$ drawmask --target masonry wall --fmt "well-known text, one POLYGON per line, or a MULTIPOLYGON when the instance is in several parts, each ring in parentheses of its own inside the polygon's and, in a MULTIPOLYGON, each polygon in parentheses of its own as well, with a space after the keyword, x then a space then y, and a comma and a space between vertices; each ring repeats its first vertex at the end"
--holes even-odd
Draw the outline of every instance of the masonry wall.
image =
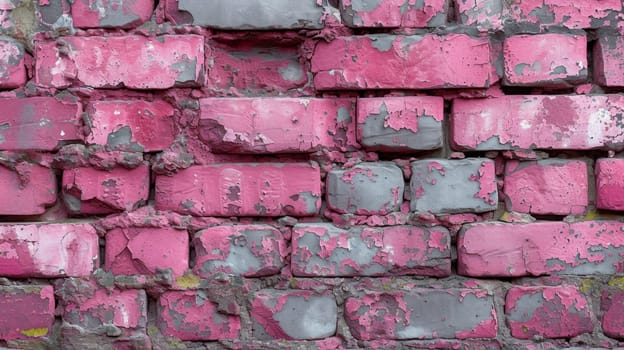
POLYGON ((34 349, 514 349, 615 348, 624 344, 624 199, 624 68, 623 9, 621 0, 572 1, 564 0, 115 0, 0 0, 0 347, 34 349))

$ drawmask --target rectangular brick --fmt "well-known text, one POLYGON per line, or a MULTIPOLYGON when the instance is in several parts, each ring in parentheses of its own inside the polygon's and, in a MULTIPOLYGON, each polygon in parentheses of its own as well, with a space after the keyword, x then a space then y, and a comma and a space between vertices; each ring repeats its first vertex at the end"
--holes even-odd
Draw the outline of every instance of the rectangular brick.
POLYGON ((620 175, 624 173, 624 159, 614 158, 601 158, 596 160, 595 165, 595 176, 596 206, 599 209, 614 210, 624 210, 624 178, 620 175))
POLYGON ((489 86, 490 70, 489 44, 487 40, 472 37, 462 34, 434 35, 433 34, 404 36, 400 35, 376 34, 363 36, 339 37, 329 42, 318 42, 311 60, 315 88, 319 90, 404 89, 459 88, 484 88, 489 86))
POLYGON ((195 266, 192 270, 201 277, 209 277, 217 273, 223 273, 248 277, 258 277, 274 275, 279 273, 284 265, 284 259, 287 254, 286 242, 281 232, 272 226, 268 225, 254 224, 256 225, 221 225, 207 228, 196 233, 192 242, 195 253, 195 266))
POLYGON ((609 87, 624 87, 624 66, 621 59, 624 54, 624 39, 620 34, 610 33, 600 35, 594 47, 593 54, 593 77, 597 84, 609 87))
POLYGON ((624 313, 624 290, 616 286, 622 281, 621 277, 612 279, 609 283, 610 287, 604 288, 602 292, 600 308, 602 312, 601 323, 602 330, 607 336, 620 339, 624 338, 624 318, 621 317, 624 313))
POLYGON ((62 101, 52 97, 31 97, 29 98, 0 98, 0 104, 2 108, 0 115, 0 150, 34 150, 51 151, 59 148, 62 143, 81 140, 82 136, 79 130, 79 122, 82 109, 79 103, 67 101, 62 101))
POLYGON ((358 339, 364 340, 383 339, 403 340, 410 339, 454 338, 462 339, 475 338, 492 338, 496 337, 498 327, 496 314, 493 303, 493 299, 486 290, 456 289, 413 289, 409 291, 375 292, 368 292, 347 298, 345 304, 345 319, 353 335, 358 339))
POLYGON ((172 144, 176 135, 174 123, 174 109, 170 104, 160 100, 151 102, 138 100, 116 100, 112 101, 98 101, 90 102, 86 108, 89 132, 86 137, 86 143, 107 146, 107 150, 116 150, 142 152, 162 151, 172 144))
POLYGON ((9 89, 21 87, 28 80, 24 58, 25 58, 25 50, 23 44, 9 37, 0 37, 0 88, 5 89, 9 89))
POLYGON ((580 160, 571 160, 551 158, 543 160, 522 162, 513 160, 507 161, 505 167, 504 192, 507 211, 543 215, 568 215, 572 214, 579 215, 585 212, 589 203, 588 199, 589 185, 587 163, 580 160))
POLYGON ((241 322, 238 316, 222 314, 217 308, 217 305, 206 299, 206 295, 204 291, 168 291, 161 294, 158 303, 157 326, 164 335, 170 337, 174 337, 180 340, 197 341, 209 340, 210 341, 228 339, 232 340, 238 338, 241 326, 241 322))
POLYGON ((385 214, 399 210, 403 201, 404 183, 403 174, 400 168, 391 162, 364 162, 347 169, 340 169, 332 170, 327 174, 326 183, 326 200, 328 208, 339 213, 349 213, 363 215, 385 214))
POLYGON ((624 112, 624 96, 608 94, 606 95, 547 96, 541 95, 512 95, 486 99, 454 99, 450 121, 453 147, 459 150, 476 150, 545 149, 583 150, 598 149, 620 149, 624 143, 624 127, 618 119, 624 112))
POLYGON ((504 62, 504 84, 510 86, 566 86, 586 82, 588 77, 587 46, 587 37, 583 34, 561 34, 551 33, 549 34, 527 35, 514 35, 505 39, 503 46, 504 62))
POLYGON ((54 316, 55 304, 53 287, 48 285, 44 286, 40 285, 13 285, 9 286, 0 286, 0 318, 0 339, 6 340, 47 338, 50 334, 54 320, 54 316))
POLYGON ((172 210, 180 213, 201 216, 308 216, 315 215, 320 210, 321 194, 320 170, 317 164, 299 163, 227 163, 202 166, 196 166, 182 170, 172 176, 156 176, 155 207, 160 210, 172 210))
POLYGON ((0 215, 36 215, 45 213, 47 207, 51 206, 56 202, 57 194, 57 181, 53 170, 36 164, 21 162, 13 165, 12 169, 6 166, 0 165, 0 188, 2 188, 2 194, 3 200, 0 200, 0 215))
POLYGON ((359 143, 369 150, 388 151, 400 151, 430 150, 442 147, 443 135, 442 127, 444 116, 444 101, 442 97, 426 96, 407 97, 357 98, 357 134, 359 143))
POLYGON ((294 276, 305 276, 332 277, 341 276, 388 276, 413 275, 443 277, 451 275, 451 256, 449 231, 442 226, 427 228, 414 226, 376 227, 356 226, 346 230, 327 223, 316 224, 297 224, 293 229, 291 267, 294 276))
POLYGON ((547 338, 570 338, 585 333, 591 333, 594 327, 591 319, 592 315, 591 309, 585 297, 576 287, 566 285, 551 287, 512 287, 507 293, 505 303, 505 311, 507 318, 507 323, 511 331, 512 336, 521 339, 532 339, 535 335, 547 338))
POLYGON ((204 37, 197 35, 164 35, 156 37, 147 37, 137 35, 100 37, 99 36, 85 37, 80 36, 60 38, 56 41, 35 41, 36 83, 42 87, 61 88, 84 85, 95 88, 164 89, 183 86, 200 86, 204 79, 204 37), (126 54, 133 51, 133 55, 126 54))
POLYGON ((363 0, 340 0, 340 10, 342 20, 347 26, 357 28, 375 27, 394 28, 399 27, 418 28, 444 26, 446 22, 448 6, 446 0, 426 0, 419 2, 407 2, 404 0, 385 0, 370 2, 363 0))
POLYGON ((505 5, 505 16, 507 23, 515 25, 525 29, 540 30, 540 28, 555 27, 563 27, 572 29, 579 28, 587 28, 616 27, 620 20, 619 15, 622 10, 622 2, 619 0, 583 1, 565 0, 522 0, 505 5))
POLYGON ((189 237, 186 230, 178 230, 171 228, 119 228, 108 231, 106 235, 105 260, 105 269, 115 274, 124 275, 135 275, 139 274, 154 275, 169 269, 174 276, 182 276, 189 267, 189 237))
POLYGON ((356 145, 355 125, 351 122, 355 119, 355 100, 346 98, 332 99, 308 98, 208 98, 200 100, 199 136, 215 152, 264 154, 277 153, 308 153, 324 148, 337 148, 345 150, 356 145))
POLYGON ((78 28, 132 28, 142 24, 151 18, 154 7, 154 0, 97 1, 89 0, 77 0, 72 2, 71 6, 71 10, 73 25, 78 28))
POLYGON ((457 245, 458 251, 458 274, 476 277, 506 277, 535 276, 549 274, 560 274, 583 275, 591 274, 606 275, 624 272, 623 258, 624 254, 624 224, 616 221, 585 221, 576 223, 554 222, 538 222, 526 224, 482 223, 467 225, 459 232, 457 245))
POLYGON ((492 160, 484 158, 469 158, 456 160, 436 159, 419 160, 411 163, 411 169, 412 175, 410 180, 411 198, 410 207, 412 211, 420 212, 441 213, 484 212, 496 210, 498 203, 498 193, 495 172, 495 166, 492 160))
POLYGON ((6 224, 0 224, 0 275, 7 277, 26 278, 40 277, 45 278, 70 277, 88 277, 94 269, 99 267, 99 253, 98 238, 94 228, 88 224, 6 224))
POLYGON ((306 290, 261 290, 251 295, 251 318, 254 338, 263 340, 274 339, 299 340, 310 340, 326 338, 335 335, 337 327, 337 306, 335 298, 331 292, 317 292, 306 290))

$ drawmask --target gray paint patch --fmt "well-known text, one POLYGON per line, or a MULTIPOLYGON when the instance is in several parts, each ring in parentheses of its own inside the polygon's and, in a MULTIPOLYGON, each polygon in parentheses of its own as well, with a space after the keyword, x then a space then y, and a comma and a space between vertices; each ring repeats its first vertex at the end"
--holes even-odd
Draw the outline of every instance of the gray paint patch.
POLYGON ((337 306, 334 297, 329 295, 317 296, 313 295, 306 299, 301 296, 290 296, 281 310, 272 317, 278 321, 283 331, 291 337, 295 339, 308 340, 325 338, 334 335, 336 331, 337 315, 337 306))
POLYGON ((385 34, 378 34, 376 35, 368 35, 368 37, 371 41, 371 45, 379 51, 381 52, 385 52, 389 51, 392 47, 393 43, 397 36, 385 34))
POLYGON ((526 322, 530 320, 533 316, 534 312, 539 308, 543 306, 545 301, 541 292, 537 291, 534 293, 527 293, 523 294, 520 298, 515 301, 515 307, 509 311, 508 316, 509 319, 516 322, 526 322))
POLYGON ((351 3, 351 8, 355 11, 361 11, 366 12, 371 11, 378 7, 381 2, 381 0, 352 0, 351 3))
POLYGON ((286 67, 278 67, 278 71, 282 78, 288 81, 295 82, 300 81, 304 77, 304 73, 299 63, 297 62, 290 62, 286 67))

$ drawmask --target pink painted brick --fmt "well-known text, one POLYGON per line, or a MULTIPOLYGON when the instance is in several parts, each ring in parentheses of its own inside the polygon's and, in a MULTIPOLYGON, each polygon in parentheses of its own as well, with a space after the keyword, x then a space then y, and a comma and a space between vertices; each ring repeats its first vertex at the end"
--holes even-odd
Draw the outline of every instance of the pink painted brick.
POLYGON ((523 0, 505 4, 505 16, 508 22, 527 28, 538 29, 552 26, 570 28, 588 28, 615 27, 620 20, 619 14, 622 10, 622 4, 620 0, 606 0, 586 2, 582 1, 566 0, 523 0))
POLYGON ((34 277, 50 278, 63 277, 82 277, 89 276, 93 270, 99 267, 99 255, 98 238, 94 228, 88 224, 5 224, 0 224, 0 275, 7 277, 27 278, 34 277))
POLYGON ((405 151, 438 149, 442 146, 443 137, 442 124, 444 117, 444 101, 442 97, 424 96, 407 97, 359 98, 357 104, 357 131, 358 141, 366 148, 370 150, 389 151, 405 151))
POLYGON ((442 213, 483 212, 496 210, 498 203, 498 194, 495 171, 495 165, 492 160, 483 158, 469 158, 465 159, 430 159, 411 162, 411 170, 412 174, 410 182, 411 195, 410 210, 418 212, 442 213))
POLYGON ((477 277, 507 277, 534 276, 548 274, 570 274, 574 275, 597 274, 607 275, 624 272, 624 224, 616 221, 585 221, 576 223, 554 222, 538 222, 526 224, 482 223, 467 225, 459 232, 457 245, 458 253, 458 274, 477 277))
POLYGON ((14 170, 4 166, 0 166, 0 186, 4 200, 0 200, 0 215, 36 215, 45 213, 47 207, 51 206, 56 202, 57 192, 57 184, 56 177, 52 169, 35 164, 23 162, 14 165, 14 170))
POLYGON ((352 122, 355 118, 355 99, 340 98, 336 99, 304 98, 208 98, 200 100, 201 113, 199 131, 201 139, 210 146, 212 151, 231 153, 302 153, 311 152, 324 148, 339 148, 345 150, 349 147, 353 148, 356 144, 355 126, 352 122))
POLYGON ((23 45, 17 41, 7 37, 0 37, 0 89, 8 89, 17 88, 25 84, 27 80, 27 75, 24 58, 25 58, 25 50, 23 45))
POLYGON ((291 268, 294 276, 316 276, 323 277, 346 276, 377 276, 414 275, 443 277, 451 275, 451 256, 449 231, 443 227, 434 227, 428 228, 413 226, 375 227, 358 226, 345 230, 327 223, 297 224, 292 231, 292 247, 291 268))
POLYGON ((330 42, 318 42, 311 60, 311 68, 314 75, 314 84, 317 90, 366 89, 419 89, 442 88, 483 88, 489 86, 490 70, 489 43, 485 40, 461 34, 435 35, 430 34, 405 36, 384 34, 362 36, 339 37, 330 42))
POLYGON ((174 124, 174 109, 170 104, 160 100, 151 102, 136 100, 97 101, 89 103, 87 110, 89 125, 89 132, 86 138, 88 144, 106 145, 110 150, 142 151, 146 152, 161 151, 168 148, 174 141, 176 134, 174 124))
POLYGON ((624 141, 624 126, 617 120, 624 112, 624 96, 609 94, 607 95, 548 96, 538 95, 516 95, 485 99, 457 99, 453 102, 451 121, 452 142, 455 149, 462 150, 551 149, 581 150, 621 148, 624 141))
POLYGON ((301 163, 228 163, 193 167, 183 170, 172 176, 157 176, 155 205, 158 210, 171 210, 181 213, 199 216, 308 216, 315 215, 320 210, 320 170, 317 164, 301 163))
POLYGON ((181 340, 196 341, 213 340, 234 339, 238 338, 241 326, 240 317, 232 315, 226 315, 219 312, 216 304, 208 300, 204 291, 200 290, 196 291, 171 291, 161 294, 158 305, 157 325, 164 335, 177 338, 181 340))
POLYGON ((429 0, 418 2, 414 1, 410 2, 403 0, 386 0, 371 2, 364 0, 340 0, 340 9, 342 20, 347 26, 356 28, 365 27, 384 27, 388 28, 403 27, 418 27, 416 28, 443 26, 446 24, 446 20, 448 7, 446 0, 429 0))
POLYGON ((624 173, 624 159, 614 158, 602 158, 596 160, 595 166, 596 196, 596 207, 600 209, 613 210, 624 210, 624 178, 620 175, 624 173))
POLYGON ((585 82, 588 76, 587 49, 587 37, 583 34, 553 34, 523 35, 516 35, 506 38, 503 45, 504 63, 504 84, 511 86, 563 86, 585 82))
POLYGON ((624 319, 622 316, 624 313, 624 291, 619 288, 605 288, 603 291, 601 301, 601 309, 602 313, 601 324, 603 331, 607 336, 620 339, 624 338, 624 319))
POLYGON ((84 85, 97 88, 164 89, 181 86, 198 86, 202 84, 204 72, 204 37, 197 35, 164 35, 157 37, 136 36, 88 37, 63 37, 54 42, 44 41, 35 41, 36 83, 42 87, 62 88, 84 85), (125 55, 133 51, 136 55, 125 55))
POLYGON ((71 9, 72 17, 74 26, 80 28, 132 28, 140 25, 151 18, 154 7, 154 0, 132 0, 110 1, 78 0, 72 2, 71 9))
POLYGON ((570 338, 585 333, 591 333, 594 327, 591 319, 592 315, 591 309, 584 295, 575 286, 567 286, 541 287, 512 287, 507 293, 505 303, 505 311, 507 318, 507 323, 510 328, 513 337, 521 339, 530 339, 536 336, 548 338, 570 338))
POLYGON ((457 14, 457 18, 458 22, 464 25, 472 26, 476 27, 480 30, 484 31, 492 29, 503 29, 503 4, 501 0, 453 0, 457 14))
POLYGON ((624 38, 618 34, 609 34, 607 35, 601 35, 596 42, 593 52, 593 73, 596 83, 604 86, 613 87, 624 87, 624 63, 622 63, 622 58, 624 54, 624 38))
POLYGON ((0 339, 7 340, 47 338, 50 334, 54 320, 54 314, 55 304, 53 286, 29 285, 12 285, 10 286, 0 286, 0 318, 0 339))
POLYGON ((281 232, 272 226, 256 224, 257 225, 223 225, 207 228, 196 233, 193 242, 196 260, 193 271, 201 277, 209 277, 220 272, 247 277, 260 277, 278 274, 284 265, 284 259, 287 253, 286 248, 286 242, 281 232))
POLYGON ((337 306, 335 298, 331 292, 317 292, 306 290, 261 290, 253 294, 251 301, 251 316, 254 338, 259 339, 309 340, 326 338, 335 335, 337 327, 337 306))
POLYGON ((149 165, 143 164, 136 168, 129 169, 118 167, 109 171, 92 168, 77 168, 64 171, 62 181, 63 199, 67 209, 73 214, 106 214, 134 209, 146 202, 149 194, 149 165))
POLYGON ((589 185, 587 163, 581 160, 551 159, 523 162, 512 160, 508 161, 505 166, 504 189, 507 210, 523 213, 548 215, 547 214, 557 215, 582 214, 587 210, 589 185))
POLYGON ((105 269, 115 274, 126 275, 144 274, 149 275, 155 275, 161 270, 171 270, 174 276, 182 276, 189 267, 189 239, 187 231, 183 231, 170 228, 118 228, 107 232, 106 236, 105 259, 105 269))
POLYGON ((300 46, 287 43, 282 43, 278 46, 260 43, 252 40, 245 41, 238 37, 236 41, 230 42, 210 41, 211 57, 208 63, 207 85, 210 89, 222 94, 229 94, 235 89, 243 93, 251 95, 263 95, 267 93, 284 92, 303 88, 308 85, 310 79, 306 73, 307 69, 299 59, 300 46))
POLYGON ((0 106, 2 106, 2 113, 0 113, 0 150, 40 150, 51 151, 59 148, 61 143, 80 140, 79 122, 82 109, 80 103, 58 100, 52 97, 31 97, 29 98, 0 98, 0 106))
POLYGON ((463 339, 474 338, 492 338, 496 337, 498 327, 496 314, 493 303, 493 299, 486 290, 456 289, 447 289, 441 290, 416 288, 409 291, 371 292, 347 298, 345 304, 345 319, 353 335, 358 339, 364 340, 385 339, 399 340, 414 339, 453 338, 463 339))

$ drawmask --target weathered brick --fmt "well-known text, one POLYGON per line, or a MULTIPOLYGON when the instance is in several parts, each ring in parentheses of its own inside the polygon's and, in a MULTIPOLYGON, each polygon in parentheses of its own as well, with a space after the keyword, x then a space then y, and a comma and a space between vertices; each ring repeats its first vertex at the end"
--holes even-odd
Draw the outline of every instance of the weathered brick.
POLYGON ((502 0, 453 0, 457 14, 457 18, 458 22, 464 25, 473 26, 481 30, 499 29, 503 28, 503 4, 502 0))
POLYGON ((92 168, 77 168, 64 171, 62 180, 63 200, 68 211, 73 214, 106 214, 134 209, 146 202, 149 194, 149 166, 144 164, 132 169, 118 167, 109 171, 92 168))
POLYGON ((486 99, 454 99, 450 121, 452 133, 452 143, 456 149, 467 150, 549 149, 562 149, 579 150, 621 148, 624 142, 623 124, 618 119, 624 112, 624 96, 610 94, 606 95, 551 96, 535 95, 517 95, 486 99))
POLYGON ((208 277, 219 272, 247 277, 260 277, 278 274, 284 265, 284 258, 286 254, 286 242, 281 232, 272 226, 256 224, 257 225, 223 225, 207 228, 196 233, 193 242, 196 260, 193 271, 201 277, 208 277))
POLYGON ((326 179, 327 205, 330 209, 340 213, 350 213, 366 215, 379 214, 385 214, 398 210, 403 201, 404 183, 402 171, 394 163, 386 162, 379 162, 375 163, 361 163, 351 168, 343 170, 333 170, 328 173, 326 179))
POLYGON ((570 160, 553 158, 544 160, 519 162, 514 160, 508 161, 505 168, 504 191, 507 210, 522 213, 564 215, 585 213, 588 205, 588 176, 587 163, 580 160, 570 160))
POLYGON ((29 98, 0 98, 0 104, 2 108, 0 115, 0 150, 42 150, 49 151, 57 149, 62 143, 80 140, 79 125, 80 115, 82 109, 80 103, 58 100, 52 97, 31 97, 29 98))
POLYGON ((6 89, 17 88, 25 84, 27 80, 27 76, 25 64, 24 62, 25 52, 23 45, 19 42, 9 37, 0 37, 0 89, 6 89))
POLYGON ((99 255, 98 238, 93 227, 88 224, 11 224, 5 223, 0 225, 0 275, 7 277, 29 278, 34 277, 50 278, 63 277, 82 277, 89 276, 94 269, 99 267, 99 255))
POLYGON ((419 89, 442 88, 483 88, 489 86, 490 70, 489 43, 485 40, 471 37, 463 34, 435 35, 412 35, 406 36, 383 34, 362 36, 339 37, 330 42, 318 42, 311 61, 315 87, 319 90, 364 89, 419 89))
POLYGON ((158 306, 159 306, 157 324, 162 333, 167 336, 190 341, 236 339, 238 338, 241 326, 239 317, 232 315, 226 315, 219 312, 216 304, 208 300, 204 291, 199 290, 197 291, 169 291, 161 294, 158 306))
POLYGON ((327 338, 335 334, 337 321, 337 307, 335 297, 329 292, 318 293, 306 290, 290 290, 286 291, 274 290, 262 290, 253 294, 251 302, 251 317, 253 328, 253 336, 257 339, 290 339, 307 340, 327 338))
POLYGON ((71 4, 71 10, 74 26, 80 28, 96 28, 100 27, 107 28, 130 28, 138 26, 150 19, 154 8, 154 0, 132 0, 110 1, 76 0, 71 4))
POLYGON ((522 28, 537 30, 547 27, 584 28, 615 27, 620 20, 618 15, 622 10, 622 4, 620 0, 605 0, 588 2, 569 0, 524 0, 511 3, 505 3, 506 18, 509 23, 522 28))
POLYGON ((236 30, 298 29, 320 29, 324 27, 323 20, 324 8, 321 1, 313 0, 300 0, 296 2, 289 0, 212 0, 208 2, 201 0, 178 0, 176 4, 172 1, 167 8, 168 16, 174 19, 179 23, 190 23, 201 26, 214 28, 236 30), (179 11, 186 11, 190 16, 180 16, 179 11))
POLYGON ((417 275, 442 277, 451 275, 451 256, 449 231, 443 227, 434 227, 428 228, 413 226, 400 226, 375 228, 363 226, 352 227, 348 230, 344 230, 327 223, 318 223, 314 224, 297 224, 292 231, 292 248, 291 265, 293 276, 320 276, 324 277, 347 276, 417 275))
POLYGON ((601 301, 601 309, 602 313, 601 324, 604 333, 608 336, 614 338, 624 338, 624 318, 621 317, 624 313, 624 291, 619 288, 605 288, 603 291, 601 301))
POLYGON ((352 122, 355 118, 355 101, 351 99, 287 98, 209 98, 200 100, 201 115, 199 128, 200 138, 216 152, 239 153, 299 153, 312 152, 322 148, 338 148, 346 150, 348 146, 353 147, 356 143, 355 126, 352 122))
POLYGON ((86 143, 91 144, 104 145, 111 150, 117 150, 146 152, 161 151, 169 147, 173 142, 176 135, 173 116, 175 111, 170 104, 163 101, 116 100, 117 101, 97 101, 89 103, 87 107, 87 113, 89 132, 86 137, 86 143))
POLYGON ((413 339, 454 338, 462 339, 473 338, 495 338, 497 331, 497 320, 492 297, 484 290, 458 289, 446 289, 442 290, 428 289, 414 289, 409 291, 371 292, 347 298, 345 305, 345 319, 353 335, 360 340, 383 339, 394 339, 398 340, 413 339))
POLYGON ((614 158, 602 158, 596 160, 595 164, 596 198, 596 207, 600 209, 615 210, 624 210, 624 179, 621 175, 624 171, 624 159, 614 158))
POLYGON ((155 275, 160 271, 170 269, 174 276, 181 276, 189 267, 189 239, 187 231, 183 231, 170 228, 118 228, 107 232, 106 236, 105 259, 105 269, 115 274, 128 275, 142 274, 155 275))
POLYGON ((35 41, 36 75, 36 84, 46 87, 61 88, 85 85, 96 88, 162 89, 181 86, 197 86, 202 84, 204 73, 204 37, 197 35, 164 35, 156 37, 135 36, 89 37, 63 37, 55 41, 35 41), (134 55, 126 55, 129 52, 137 53, 134 55))
POLYGON ((563 86, 585 82, 588 76, 587 49, 587 37, 583 34, 564 34, 548 33, 536 35, 514 35, 505 39, 503 46, 504 62, 504 84, 512 86, 563 86))
POLYGON ((357 133, 359 143, 369 150, 394 151, 431 150, 441 148, 443 137, 442 124, 444 117, 444 103, 443 98, 430 96, 415 96, 408 97, 359 98, 357 104, 357 133))
POLYGON ((458 274, 479 277, 511 277, 550 274, 571 274, 576 275, 621 273, 624 269, 624 265, 621 255, 624 255, 624 224, 614 221, 587 221, 574 223, 556 222, 539 222, 527 224, 479 223, 465 226, 459 233, 457 246, 458 250, 458 274))
POLYGON ((612 87, 620 87, 624 86, 624 64, 622 64, 622 58, 624 54, 624 38, 619 34, 606 34, 600 35, 594 47, 593 54, 593 76, 597 84, 612 87))
POLYGON ((412 211, 439 213, 483 212, 495 210, 498 203, 498 193, 496 181, 494 162, 488 159, 469 158, 458 160, 432 159, 415 161, 411 163, 412 176, 410 181, 411 195, 410 207, 412 211))
POLYGON ((47 337, 52 329, 52 325, 54 320, 54 311, 55 307, 54 292, 52 286, 30 285, 13 285, 9 286, 0 286, 0 317, 0 339, 8 340, 21 339, 33 339, 47 337))
POLYGON ((541 287, 512 287, 507 293, 505 303, 505 311, 507 318, 507 323, 511 331, 512 336, 521 339, 530 339, 537 335, 548 338, 569 338, 585 333, 591 333, 594 327, 591 320, 592 312, 585 297, 575 286, 567 286, 541 287))
POLYGON ((0 188, 2 188, 2 195, 5 200, 0 200, 0 215, 34 215, 43 214, 47 208, 56 202, 57 192, 57 184, 56 177, 52 169, 31 163, 21 162, 16 164, 11 168, 0 165, 0 188))
POLYGON ((157 176, 156 181, 155 207, 161 210, 171 210, 181 213, 199 216, 308 216, 316 214, 320 208, 320 170, 317 164, 301 163, 229 163, 193 167, 183 170, 172 176, 157 176))
POLYGON ((404 0, 386 0, 369 2, 365 0, 340 0, 340 9, 342 20, 347 26, 356 28, 365 27, 384 27, 388 28, 401 27, 430 27, 443 26, 446 24, 447 10, 448 10, 446 0, 429 0, 418 2, 407 2, 404 0))

